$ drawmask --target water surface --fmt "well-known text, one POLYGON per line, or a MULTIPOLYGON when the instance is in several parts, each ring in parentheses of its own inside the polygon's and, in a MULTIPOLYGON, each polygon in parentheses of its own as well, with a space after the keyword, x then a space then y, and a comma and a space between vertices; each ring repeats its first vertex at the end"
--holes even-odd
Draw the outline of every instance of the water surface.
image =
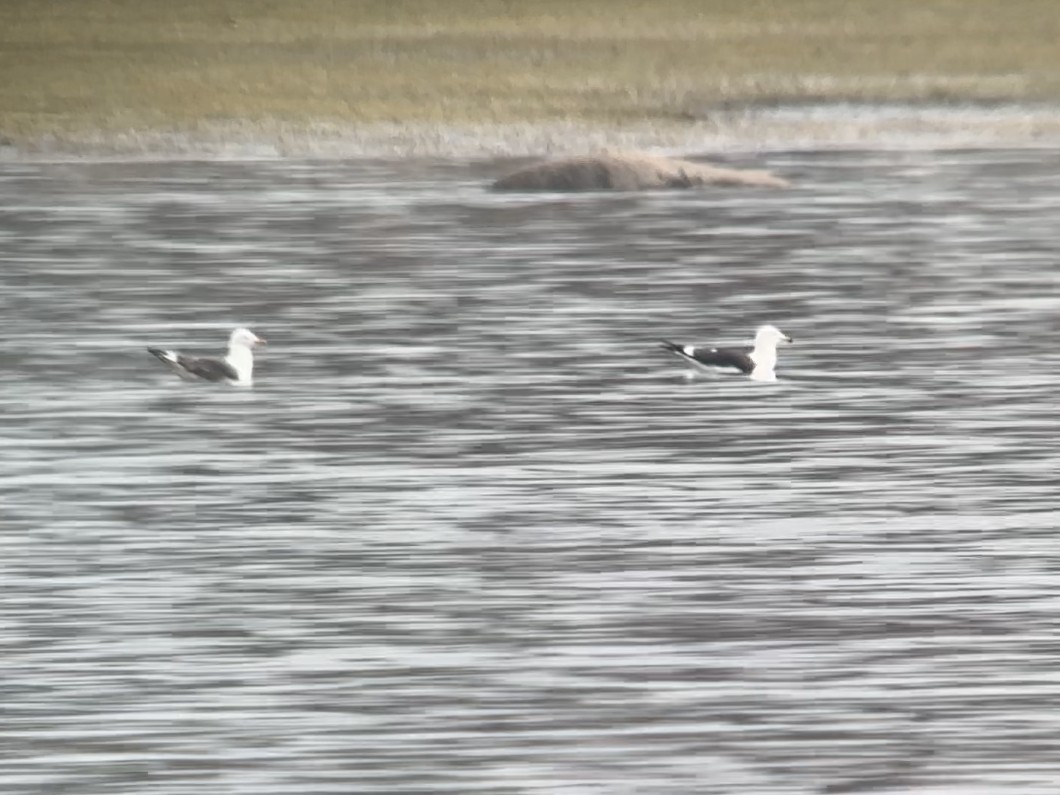
POLYGON ((0 318, 0 584, 0 775, 5 793, 561 793, 593 794, 925 792, 1055 793, 1060 777, 1057 509, 1060 151, 789 153, 730 158, 735 165, 767 165, 795 181, 792 191, 514 197, 483 191, 497 164, 418 162, 7 163, 0 166, 0 318), (772 385, 714 376, 688 380, 655 340, 742 344, 767 320, 794 336, 772 385), (237 323, 269 337, 252 390, 195 386, 175 379, 143 350, 148 345, 216 349, 237 323))

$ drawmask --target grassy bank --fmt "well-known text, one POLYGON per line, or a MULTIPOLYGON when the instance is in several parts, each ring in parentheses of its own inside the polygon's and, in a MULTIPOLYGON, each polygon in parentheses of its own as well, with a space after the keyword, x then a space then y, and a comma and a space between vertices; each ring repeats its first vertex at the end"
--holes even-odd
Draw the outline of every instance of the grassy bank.
POLYGON ((1052 0, 455 0, 4 0, 0 14, 0 134, 17 143, 38 137, 126 130, 192 130, 216 123, 303 125, 574 123, 588 125, 683 125, 707 118, 719 108, 759 103, 818 101, 873 101, 1060 100, 1060 14, 1052 0))

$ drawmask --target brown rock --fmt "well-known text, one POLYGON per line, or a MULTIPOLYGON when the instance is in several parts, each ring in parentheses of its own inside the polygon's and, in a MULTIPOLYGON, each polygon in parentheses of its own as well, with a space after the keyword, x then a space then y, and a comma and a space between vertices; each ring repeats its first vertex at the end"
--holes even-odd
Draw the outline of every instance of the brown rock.
POLYGON ((498 179, 492 186, 492 190, 520 192, 540 191, 561 192, 594 191, 623 191, 681 189, 709 186, 787 187, 788 182, 765 171, 741 170, 635 153, 603 153, 595 155, 572 157, 545 161, 527 166, 498 179))

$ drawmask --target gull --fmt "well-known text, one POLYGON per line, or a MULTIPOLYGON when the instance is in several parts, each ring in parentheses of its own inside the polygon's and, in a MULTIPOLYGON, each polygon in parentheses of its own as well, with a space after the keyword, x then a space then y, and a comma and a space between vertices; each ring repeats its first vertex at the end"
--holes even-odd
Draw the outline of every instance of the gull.
POLYGON ((754 347, 749 349, 723 348, 698 348, 689 344, 681 345, 665 340, 660 343, 662 348, 700 369, 715 372, 741 373, 756 381, 776 381, 775 367, 777 360, 777 345, 781 343, 792 343, 793 339, 772 325, 764 325, 758 328, 754 340, 754 347))
POLYGON ((253 366, 253 347, 265 344, 265 340, 246 328, 237 328, 230 334, 227 354, 222 358, 192 356, 175 351, 148 346, 148 351, 168 366, 183 379, 194 381, 225 382, 232 384, 247 386, 252 385, 253 366))

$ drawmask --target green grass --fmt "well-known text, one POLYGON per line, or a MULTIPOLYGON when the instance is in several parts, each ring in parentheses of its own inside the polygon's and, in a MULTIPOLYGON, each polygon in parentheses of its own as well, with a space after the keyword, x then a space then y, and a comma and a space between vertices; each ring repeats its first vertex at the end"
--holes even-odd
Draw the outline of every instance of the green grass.
POLYGON ((1060 100, 1060 15, 1054 0, 494 0, 7 0, 0 7, 0 133, 16 140, 86 131, 191 130, 216 122, 306 124, 575 122, 593 125, 680 124, 707 116, 718 106, 800 101, 873 101, 1060 100))

